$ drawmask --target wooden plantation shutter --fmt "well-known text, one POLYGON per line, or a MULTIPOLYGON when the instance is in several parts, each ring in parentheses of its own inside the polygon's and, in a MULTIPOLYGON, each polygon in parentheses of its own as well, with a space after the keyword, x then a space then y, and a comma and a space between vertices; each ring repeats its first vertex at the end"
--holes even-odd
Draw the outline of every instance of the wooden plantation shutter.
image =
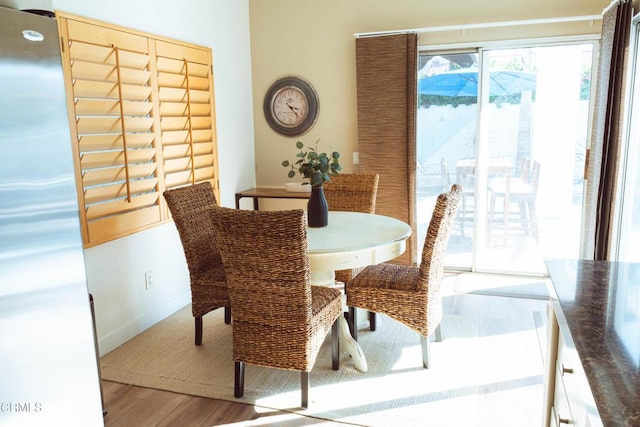
POLYGON ((76 167, 76 173, 85 247, 95 245, 157 225, 168 218, 169 213, 161 193, 166 189, 210 180, 218 198, 217 155, 215 138, 212 63, 210 49, 157 38, 142 33, 68 15, 58 14, 62 44, 66 86, 76 167))
POLYGON ((72 94, 72 101, 69 105, 74 109, 75 136, 72 140, 77 142, 77 167, 80 173, 78 184, 81 190, 82 213, 86 244, 101 242, 125 235, 129 232, 160 221, 161 213, 156 150, 156 136, 153 128, 152 75, 149 43, 146 37, 72 20, 64 20, 67 39, 65 54, 69 68, 67 84, 72 94))
POLYGON ((156 47, 161 124, 165 184, 167 189, 209 180, 214 190, 218 190, 217 164, 217 155, 214 137, 216 133, 212 112, 214 107, 212 71, 210 51, 181 46, 157 40, 156 47))

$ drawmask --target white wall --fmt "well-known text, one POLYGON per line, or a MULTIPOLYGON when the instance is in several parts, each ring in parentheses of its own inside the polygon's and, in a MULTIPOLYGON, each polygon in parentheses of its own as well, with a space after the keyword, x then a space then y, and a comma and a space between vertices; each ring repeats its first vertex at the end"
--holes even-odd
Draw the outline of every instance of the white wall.
MULTIPOLYGON (((579 16, 599 15, 611 0, 493 0, 489 1, 397 0, 333 0, 311 1, 289 0, 249 0, 250 14, 253 81, 257 183, 261 186, 282 186, 285 182, 300 181, 299 177, 289 180, 280 162, 294 157, 296 139, 312 145, 319 138, 322 149, 333 149, 341 152, 341 163, 345 172, 357 171, 352 162, 352 152, 358 151, 355 45, 354 33, 454 26, 466 24, 480 24, 579 16), (271 84, 279 78, 289 75, 296 75, 309 81, 318 93, 320 105, 318 121, 308 133, 299 137, 288 137, 277 134, 267 124, 262 109, 264 96, 271 84)), ((512 26, 461 31, 424 32, 419 34, 419 46, 471 44, 477 46, 484 40, 498 40, 549 37, 561 35, 600 34, 600 22, 579 21, 575 23, 565 22, 556 24, 512 26)))
MULTIPOLYGON (((248 0, 112 0, 108 1, 88 0, 53 0, 53 9, 211 48, 213 53, 217 132, 220 170, 221 205, 233 207, 236 191, 255 186, 255 173, 251 68, 248 0)), ((190 302, 189 282, 185 260, 175 226, 171 223, 86 250, 85 255, 89 290, 94 297, 98 337, 101 355, 105 354, 163 318, 190 302), (153 288, 145 291, 144 272, 153 271, 153 288)))

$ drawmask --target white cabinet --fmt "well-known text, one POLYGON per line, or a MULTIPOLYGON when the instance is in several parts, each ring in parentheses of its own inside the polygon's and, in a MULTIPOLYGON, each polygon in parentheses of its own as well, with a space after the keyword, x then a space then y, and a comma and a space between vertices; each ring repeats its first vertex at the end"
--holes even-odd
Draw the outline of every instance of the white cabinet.
POLYGON ((561 427, 566 425, 595 427, 603 425, 598 414, 586 375, 570 334, 564 323, 562 313, 557 313, 558 307, 553 301, 549 306, 548 339, 547 368, 545 382, 545 425, 561 427))
POLYGON ((638 426, 640 422, 640 372, 638 368, 638 338, 640 334, 640 305, 628 303, 634 301, 640 275, 640 263, 629 263, 587 260, 547 259, 546 263, 553 285, 554 292, 549 303, 548 330, 548 350, 545 362, 546 371, 543 425, 605 426, 638 426))

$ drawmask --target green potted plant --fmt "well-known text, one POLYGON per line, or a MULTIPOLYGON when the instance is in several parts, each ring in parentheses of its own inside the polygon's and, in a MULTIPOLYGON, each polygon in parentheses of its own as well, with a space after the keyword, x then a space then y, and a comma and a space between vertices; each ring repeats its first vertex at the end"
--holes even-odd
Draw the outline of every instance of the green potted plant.
POLYGON ((337 176, 341 168, 339 161, 340 154, 336 151, 332 151, 331 156, 324 152, 319 152, 318 148, 319 140, 317 140, 314 147, 307 147, 307 151, 304 150, 304 144, 300 141, 296 142, 296 147, 299 151, 296 155, 297 159, 294 163, 287 160, 282 162, 282 166, 290 168, 287 177, 292 178, 298 173, 309 181, 303 184, 311 185, 312 189, 307 208, 308 225, 311 227, 325 227, 328 223, 328 206, 324 196, 323 187, 324 183, 330 181, 331 176, 337 176))
POLYGON ((331 152, 331 158, 327 153, 318 151, 319 140, 317 140, 314 147, 307 147, 308 151, 304 151, 304 144, 300 141, 296 142, 296 147, 299 151, 296 155, 297 159, 294 163, 287 160, 282 161, 282 167, 289 167, 288 177, 293 178, 298 173, 309 181, 303 184, 309 184, 313 187, 321 187, 325 182, 330 181, 330 177, 338 175, 341 168, 339 161, 340 154, 336 151, 331 152))

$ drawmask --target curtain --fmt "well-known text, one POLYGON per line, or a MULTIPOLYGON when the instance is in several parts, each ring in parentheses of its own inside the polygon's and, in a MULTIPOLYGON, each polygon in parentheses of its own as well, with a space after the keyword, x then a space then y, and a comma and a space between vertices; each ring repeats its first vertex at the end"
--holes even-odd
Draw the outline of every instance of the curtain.
POLYGON ((585 216, 583 246, 583 259, 605 260, 610 259, 613 218, 620 150, 622 142, 624 94, 626 63, 631 22, 632 8, 629 0, 616 0, 603 12, 602 32, 597 74, 594 114, 592 126, 591 145, 587 161, 589 166, 586 173, 587 185, 585 203, 585 216))
POLYGON ((413 231, 411 238, 407 241, 407 249, 403 255, 393 261, 399 264, 416 265, 417 255, 415 206, 416 134, 417 94, 417 34, 396 34, 376 37, 356 38, 356 65, 358 140, 359 162, 357 171, 363 173, 376 173, 380 175, 376 205, 376 213, 393 217, 408 223, 413 231))

